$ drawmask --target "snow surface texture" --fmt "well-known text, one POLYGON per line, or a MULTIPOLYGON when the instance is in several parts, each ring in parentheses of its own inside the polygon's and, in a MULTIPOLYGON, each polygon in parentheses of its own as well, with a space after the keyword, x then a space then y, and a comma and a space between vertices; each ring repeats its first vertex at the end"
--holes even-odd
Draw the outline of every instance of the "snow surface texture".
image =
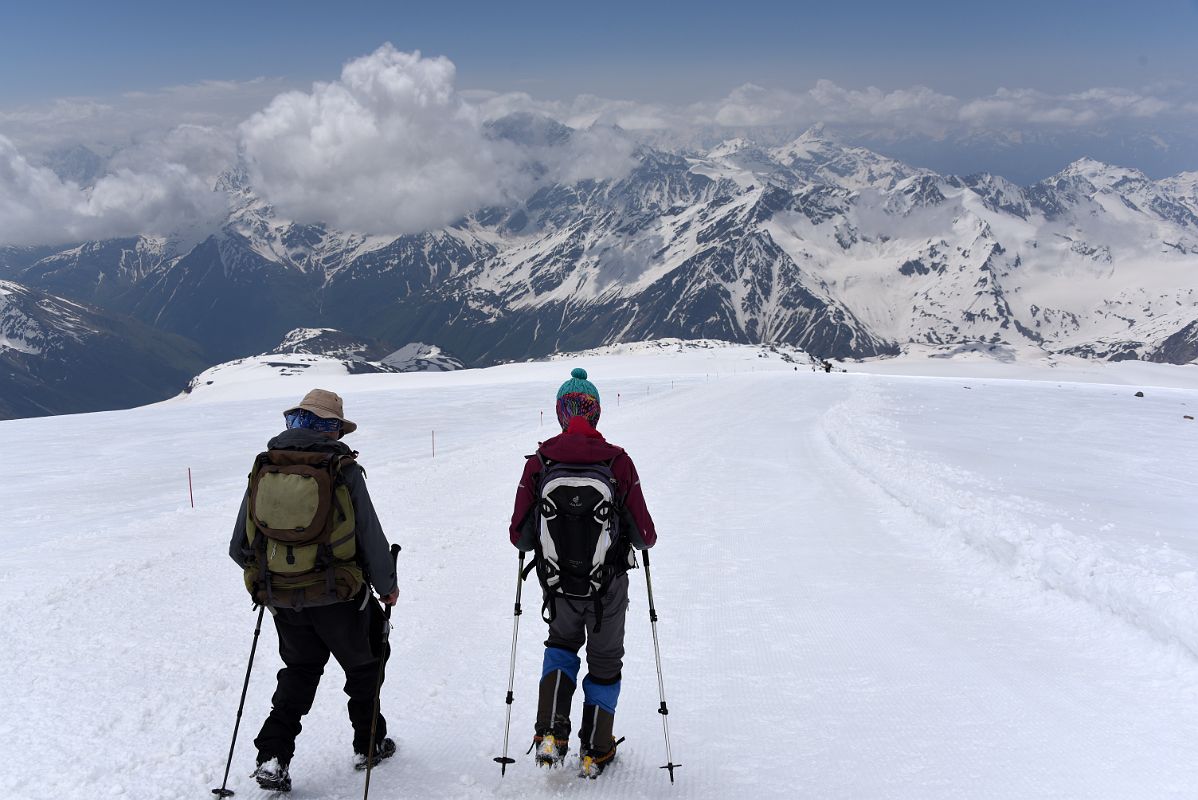
MULTIPOLYGON (((343 394, 380 517, 401 552, 401 588, 383 705, 400 752, 372 774, 371 797, 671 797, 952 798, 1189 798, 1198 786, 1198 598, 1195 481, 1198 447, 1198 369, 1147 364, 1065 366, 902 360, 881 365, 896 374, 821 373, 755 347, 647 348, 577 359, 444 373, 321 375, 322 384, 343 394), (604 396, 602 431, 634 454, 661 536, 652 569, 678 784, 666 777, 643 571, 633 572, 624 684, 616 732, 629 738, 600 784, 537 769, 528 756, 543 635, 535 583, 526 583, 507 778, 491 760, 501 750, 516 557, 504 530, 523 456, 550 434, 554 392, 570 366, 584 365, 604 396)), ((256 616, 226 549, 249 463, 314 377, 264 373, 139 410, 0 422, 10 452, 23 454, 0 483, 8 523, 0 532, 0 758, 9 795, 20 798, 200 798, 220 784, 256 616), (195 510, 188 503, 187 467, 195 477, 195 510)), ((292 765, 295 798, 357 798, 364 776, 353 771, 339 668, 330 664, 292 765)), ((252 797, 253 737, 267 710, 279 662, 270 622, 265 623, 230 781, 239 796, 252 797)))

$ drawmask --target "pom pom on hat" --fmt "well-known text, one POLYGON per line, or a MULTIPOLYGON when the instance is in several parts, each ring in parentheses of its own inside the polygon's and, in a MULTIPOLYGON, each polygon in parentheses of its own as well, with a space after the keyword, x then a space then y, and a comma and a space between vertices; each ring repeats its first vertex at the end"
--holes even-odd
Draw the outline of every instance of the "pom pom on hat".
POLYGON ((580 380, 587 380, 588 375, 585 369, 580 367, 574 368, 571 372, 571 377, 580 380))

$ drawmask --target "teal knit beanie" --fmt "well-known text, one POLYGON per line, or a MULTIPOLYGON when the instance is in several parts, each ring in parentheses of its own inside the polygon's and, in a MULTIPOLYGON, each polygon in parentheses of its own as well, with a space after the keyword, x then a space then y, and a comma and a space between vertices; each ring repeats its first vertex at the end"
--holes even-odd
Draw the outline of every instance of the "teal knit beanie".
POLYGON ((584 368, 576 368, 571 371, 571 378, 563 383, 557 393, 558 400, 567 394, 584 394, 593 397, 596 401, 600 401, 600 395, 594 384, 587 380, 588 374, 584 368))

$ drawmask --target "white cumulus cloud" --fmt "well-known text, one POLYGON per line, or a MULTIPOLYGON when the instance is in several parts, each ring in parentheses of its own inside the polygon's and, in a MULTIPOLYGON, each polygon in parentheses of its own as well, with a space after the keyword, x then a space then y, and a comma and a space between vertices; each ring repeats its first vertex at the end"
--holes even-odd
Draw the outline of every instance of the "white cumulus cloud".
POLYGON ((1055 95, 1032 89, 1011 89, 1001 88, 992 95, 972 100, 962 105, 959 112, 960 122, 980 128, 1032 126, 1072 129, 1102 124, 1111 124, 1157 117, 1172 111, 1174 105, 1156 96, 1115 88, 1096 88, 1081 92, 1055 95))
POLYGON ((452 61, 402 52, 388 44, 346 65, 338 81, 315 84, 309 92, 288 91, 240 126, 241 143, 254 187, 286 216, 365 232, 396 233, 415 232, 444 225, 472 210, 521 198, 537 178, 525 165, 534 160, 551 168, 547 179, 605 176, 622 168, 610 138, 600 133, 576 135, 562 152, 535 152, 512 142, 488 136, 480 110, 457 92, 452 61))
POLYGON ((61 179, 49 169, 31 164, 6 137, 0 136, 0 243, 13 244, 70 243, 89 239, 148 234, 170 234, 210 224, 224 212, 224 202, 205 182, 184 165, 166 161, 143 163, 136 168, 118 167, 88 188, 61 179))

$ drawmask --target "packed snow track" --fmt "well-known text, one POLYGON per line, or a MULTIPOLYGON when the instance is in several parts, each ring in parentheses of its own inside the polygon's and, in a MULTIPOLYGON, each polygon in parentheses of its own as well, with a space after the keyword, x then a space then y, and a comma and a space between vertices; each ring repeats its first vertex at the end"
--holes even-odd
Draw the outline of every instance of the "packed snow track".
MULTIPOLYGON (((374 798, 604 797, 621 798, 1184 798, 1198 794, 1198 500, 1198 380, 1184 367, 1106 365, 1096 375, 1014 366, 1005 374, 930 377, 912 362, 904 375, 817 373, 745 347, 677 353, 627 353, 443 374, 341 376, 328 379, 361 429, 345 441, 358 449, 383 526, 403 547, 391 662, 381 702, 400 752, 372 773, 374 798), (525 584, 508 775, 492 761, 502 747, 516 552, 506 541, 507 520, 523 456, 551 434, 555 388, 577 364, 586 367, 603 395, 602 432, 633 454, 661 537, 651 562, 677 783, 668 781, 643 571, 633 572, 624 680, 615 733, 628 739, 599 782, 578 780, 575 769, 539 770, 528 755, 544 630, 535 580, 525 584)), ((250 461, 282 423, 280 412, 320 379, 275 378, 208 388, 189 397, 131 411, 1 422, 10 455, 0 497, 9 519, 0 534, 0 758, 11 797, 200 799, 221 782, 256 615, 226 550, 250 461)), ((295 798, 358 798, 364 777, 353 770, 339 667, 331 663, 291 764, 295 798)), ((241 796, 252 797, 253 736, 266 713, 280 661, 268 621, 258 651, 229 784, 241 796)))

